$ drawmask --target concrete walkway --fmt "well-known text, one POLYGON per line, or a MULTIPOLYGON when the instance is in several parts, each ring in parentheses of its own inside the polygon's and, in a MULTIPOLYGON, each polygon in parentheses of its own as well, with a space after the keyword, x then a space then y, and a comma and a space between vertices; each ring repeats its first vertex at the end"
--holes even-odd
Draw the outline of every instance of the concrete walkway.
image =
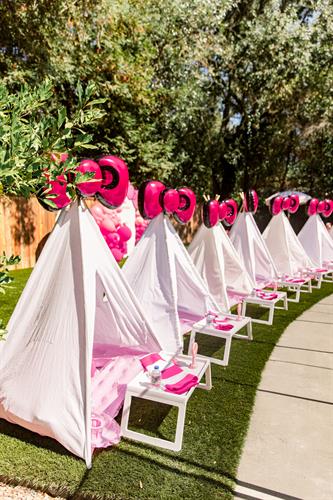
POLYGON ((333 295, 324 299, 304 313, 285 330, 266 365, 258 390, 253 414, 238 472, 238 481, 235 498, 256 499, 276 499, 333 500, 333 295))

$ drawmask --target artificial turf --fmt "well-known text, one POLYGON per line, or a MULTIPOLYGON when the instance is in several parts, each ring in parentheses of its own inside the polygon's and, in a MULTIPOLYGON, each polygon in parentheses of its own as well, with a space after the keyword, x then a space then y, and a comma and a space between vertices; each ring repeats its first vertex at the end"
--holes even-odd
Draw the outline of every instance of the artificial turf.
MULTIPOLYGON (((83 461, 73 456, 53 440, 41 437, 0 419, 0 481, 24 484, 54 494, 73 499, 168 499, 172 498, 193 499, 231 499, 238 464, 253 408, 256 390, 265 364, 284 329, 299 315, 315 303, 333 292, 333 285, 325 282, 320 290, 314 290, 312 294, 302 294, 300 304, 289 303, 289 311, 276 310, 273 326, 253 324, 254 341, 233 340, 229 365, 225 368, 213 365, 213 389, 209 391, 196 390, 190 400, 187 409, 182 452, 175 453, 124 440, 118 446, 95 453, 92 470, 87 471, 83 461)), ((168 438, 173 435, 176 421, 176 409, 138 400, 133 408, 131 422, 134 427, 159 436, 168 438)), ((15 272, 15 286, 0 301, 0 316, 7 321, 29 274, 29 270, 15 272)), ((198 336, 201 354, 209 354, 223 349, 223 342, 215 338, 198 336)))

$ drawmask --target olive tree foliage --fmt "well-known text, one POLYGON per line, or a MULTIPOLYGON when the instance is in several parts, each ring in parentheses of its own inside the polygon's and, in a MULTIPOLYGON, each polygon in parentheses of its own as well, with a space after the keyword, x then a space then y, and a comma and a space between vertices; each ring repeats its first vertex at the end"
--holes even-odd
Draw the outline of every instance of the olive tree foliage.
POLYGON ((0 72, 5 86, 13 93, 22 85, 39 86, 47 77, 55 90, 50 101, 53 110, 64 106, 69 116, 79 108, 75 87, 79 81, 84 88, 93 81, 97 98, 106 99, 100 106, 104 112, 96 117, 95 122, 84 125, 81 129, 90 134, 97 153, 108 152, 122 156, 129 165, 132 180, 138 184, 149 177, 178 185, 186 183, 198 192, 207 190, 225 195, 249 186, 256 187, 262 192, 289 187, 299 187, 319 194, 332 190, 332 50, 332 6, 329 0, 186 0, 108 0, 92 1, 60 0, 18 1, 3 0, 0 4, 2 27, 0 38, 0 72))
POLYGON ((45 81, 36 87, 31 88, 24 84, 17 93, 10 92, 5 85, 0 84, 0 194, 28 196, 34 193, 41 187, 46 184, 46 179, 43 173, 47 169, 52 179, 61 173, 64 167, 69 171, 75 169, 77 162, 76 156, 70 158, 63 166, 51 161, 51 153, 69 151, 74 155, 79 155, 88 150, 95 149, 95 145, 91 144, 92 135, 87 132, 88 128, 101 118, 104 112, 98 108, 102 100, 93 99, 94 86, 90 84, 83 88, 80 83, 76 86, 77 100, 77 105, 74 111, 68 116, 66 108, 62 106, 52 109, 53 86, 50 81, 45 81))
POLYGON ((331 52, 333 7, 328 1, 308 2, 308 9, 303 3, 294 1, 241 1, 225 16, 217 38, 221 41, 212 48, 209 71, 212 81, 210 92, 221 112, 215 114, 215 126, 208 131, 210 139, 205 141, 212 171, 214 190, 226 194, 236 188, 246 189, 251 186, 268 193, 287 187, 323 191, 324 183, 329 191, 333 189, 332 175, 323 182, 322 175, 329 168, 331 173, 332 94, 330 89, 332 80, 331 52))

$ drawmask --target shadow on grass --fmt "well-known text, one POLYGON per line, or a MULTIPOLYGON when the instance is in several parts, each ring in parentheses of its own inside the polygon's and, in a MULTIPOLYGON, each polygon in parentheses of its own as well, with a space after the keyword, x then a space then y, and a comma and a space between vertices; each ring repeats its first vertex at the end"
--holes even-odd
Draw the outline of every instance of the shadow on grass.
MULTIPOLYGON (((231 493, 234 491, 232 487, 227 485, 222 481, 223 477, 230 480, 235 481, 235 478, 227 474, 221 473, 221 470, 213 471, 211 467, 205 467, 201 464, 197 464, 186 459, 181 459, 178 456, 175 460, 176 463, 174 467, 168 465, 158 460, 155 460, 142 454, 138 453, 134 451, 123 449, 119 449, 118 452, 125 455, 135 457, 145 462, 154 464, 163 469, 171 472, 175 472, 179 475, 187 476, 191 476, 202 481, 204 481, 222 488, 231 493), (177 462, 182 462, 183 464, 193 466, 198 468, 198 472, 192 471, 186 471, 181 469, 177 466, 177 462), (200 471, 206 472, 210 474, 215 473, 220 476, 221 476, 221 480, 212 477, 206 476, 200 471)), ((159 455, 166 456, 166 454, 159 450, 159 455)), ((168 456, 169 459, 173 457, 168 456)))
POLYGON ((6 420, 0 419, 0 433, 20 440, 26 443, 28 443, 36 447, 46 449, 54 452, 60 455, 68 456, 74 458, 74 455, 64 448, 60 443, 55 440, 51 438, 41 436, 35 433, 21 427, 17 425, 9 423, 6 420))

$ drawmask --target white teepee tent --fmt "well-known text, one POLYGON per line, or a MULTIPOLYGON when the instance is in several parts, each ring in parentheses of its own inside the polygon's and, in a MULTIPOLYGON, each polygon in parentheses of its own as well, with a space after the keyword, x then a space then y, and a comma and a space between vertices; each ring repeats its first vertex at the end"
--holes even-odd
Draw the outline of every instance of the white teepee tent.
POLYGON ((161 213, 150 223, 143 236, 127 260, 123 268, 123 272, 151 322, 156 330, 160 332, 159 341, 163 349, 167 351, 174 350, 175 342, 180 352, 183 347, 183 332, 190 330, 190 325, 205 315, 209 309, 219 310, 217 303, 210 294, 204 282, 191 259, 179 236, 168 218, 161 213))
POLYGON ((243 211, 239 213, 237 219, 230 232, 230 238, 236 250, 239 254, 246 269, 251 279, 257 287, 261 288, 277 280, 277 270, 265 242, 253 217, 252 213, 243 211))
POLYGON ((282 210, 278 215, 273 216, 263 233, 263 237, 276 266, 277 269, 280 274, 286 274, 290 276, 294 276, 299 272, 309 267, 313 267, 311 260, 300 243, 287 217, 282 210))
POLYGON ((233 245, 222 225, 218 224, 211 228, 207 228, 203 223, 195 235, 188 249, 190 255, 199 272, 207 284, 210 292, 222 309, 227 310, 233 305, 239 301, 239 297, 243 297, 249 295, 255 286, 252 282, 233 245))
POLYGON ((322 267, 329 262, 333 263, 333 240, 330 236, 319 214, 310 216, 298 235, 299 240, 315 266, 322 267))
POLYGON ((73 453, 85 459, 87 466, 91 465, 91 414, 92 410, 91 371, 94 344, 131 349, 138 354, 160 350, 160 345, 138 302, 111 254, 93 218, 86 206, 75 203, 62 211, 24 290, 8 325, 8 339, 0 344, 0 417, 39 433, 54 438, 73 453))

